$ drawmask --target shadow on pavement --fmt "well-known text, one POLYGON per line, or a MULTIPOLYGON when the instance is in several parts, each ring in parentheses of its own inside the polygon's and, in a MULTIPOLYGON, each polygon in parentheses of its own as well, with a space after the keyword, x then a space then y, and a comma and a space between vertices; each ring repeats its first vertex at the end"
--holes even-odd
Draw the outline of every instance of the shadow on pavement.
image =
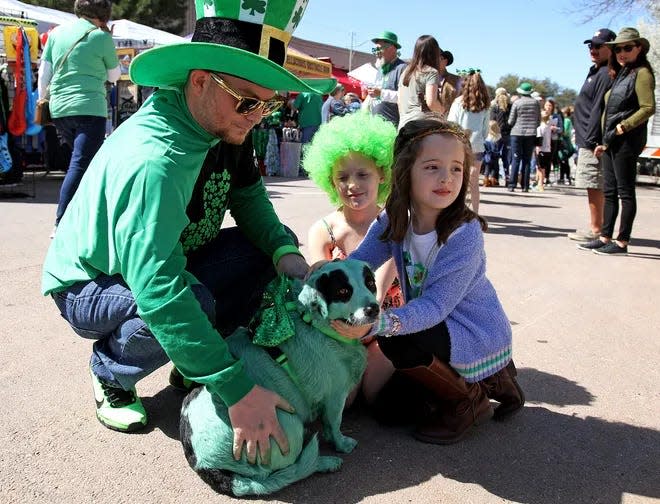
MULTIPOLYGON (((621 502, 623 492, 660 499, 660 458, 660 431, 591 417, 582 418, 555 412, 530 403, 542 403, 563 406, 573 404, 589 406, 596 398, 587 390, 569 379, 532 368, 520 368, 518 377, 527 395, 527 405, 521 413, 506 422, 490 422, 471 431, 461 443, 447 446, 423 444, 413 439, 408 427, 385 427, 380 425, 361 408, 349 410, 345 415, 342 432, 359 440, 358 448, 351 454, 342 456, 345 463, 339 472, 332 474, 317 474, 276 494, 272 498, 294 504, 313 502, 322 504, 357 503, 369 497, 416 486, 438 475, 458 482, 475 484, 500 498, 523 503, 552 504, 559 502, 612 504, 621 502)), ((178 439, 179 410, 184 395, 168 386, 154 396, 142 399, 150 415, 150 426, 145 432, 158 428, 170 438, 178 439)), ((188 469, 182 456, 180 463, 183 470, 188 469)), ((332 453, 332 448, 325 447, 324 452, 332 453)))
POLYGON ((575 229, 569 228, 558 228, 539 225, 527 220, 512 219, 503 217, 497 217, 485 216, 489 226, 486 234, 504 234, 534 238, 547 238, 564 236, 575 229))
MULTIPOLYGON (((561 208, 555 205, 539 204, 534 203, 533 200, 534 196, 524 196, 527 198, 532 198, 532 200, 527 200, 509 201, 511 200, 503 201, 490 200, 483 198, 483 194, 480 199, 480 204, 482 205, 486 204, 495 206, 500 205, 511 207, 534 208, 550 208, 554 209, 561 208)), ((490 220, 490 216, 488 219, 490 220)))
POLYGON ((527 403, 544 403, 558 406, 579 405, 591 405, 596 398, 588 390, 576 383, 564 377, 552 374, 532 368, 518 368, 518 380, 523 385, 527 403))
POLYGON ((153 396, 141 398, 144 406, 148 414, 149 422, 145 429, 138 431, 139 434, 147 434, 155 430, 161 430, 168 438, 179 440, 179 414, 181 406, 186 394, 170 386, 166 387, 153 396))

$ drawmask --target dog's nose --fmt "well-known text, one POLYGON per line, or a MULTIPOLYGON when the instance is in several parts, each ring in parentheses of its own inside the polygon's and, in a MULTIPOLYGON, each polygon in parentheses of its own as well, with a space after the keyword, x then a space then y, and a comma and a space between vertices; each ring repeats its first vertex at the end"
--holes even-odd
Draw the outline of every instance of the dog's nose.
POLYGON ((374 317, 378 315, 379 313, 379 305, 375 303, 373 303, 369 305, 364 309, 365 316, 370 317, 374 317))

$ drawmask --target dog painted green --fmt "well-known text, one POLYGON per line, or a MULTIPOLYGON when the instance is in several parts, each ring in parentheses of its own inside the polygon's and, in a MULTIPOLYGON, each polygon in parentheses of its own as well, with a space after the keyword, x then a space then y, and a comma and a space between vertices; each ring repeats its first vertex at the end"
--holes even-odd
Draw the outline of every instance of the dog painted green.
POLYGON ((182 407, 180 429, 181 439, 188 462, 204 481, 220 493, 236 496, 269 494, 316 472, 330 472, 340 469, 342 459, 335 456, 321 456, 316 433, 307 441, 305 427, 318 418, 322 421, 324 438, 332 442, 339 453, 350 453, 358 442, 342 434, 340 428, 346 397, 359 381, 366 367, 366 351, 360 341, 343 338, 330 328, 330 320, 339 319, 358 325, 374 322, 379 312, 374 275, 366 263, 354 260, 326 262, 311 273, 304 283, 294 281, 291 288, 295 300, 292 318, 295 334, 277 346, 282 355, 276 359, 262 346, 255 344, 248 329, 239 328, 226 340, 233 354, 243 360, 247 372, 256 384, 277 392, 295 408, 294 414, 278 410, 278 419, 289 440, 289 454, 283 455, 272 439, 270 465, 249 464, 244 455, 237 462, 232 455, 233 434, 226 405, 218 398, 211 395, 205 387, 200 387, 189 394, 182 407))

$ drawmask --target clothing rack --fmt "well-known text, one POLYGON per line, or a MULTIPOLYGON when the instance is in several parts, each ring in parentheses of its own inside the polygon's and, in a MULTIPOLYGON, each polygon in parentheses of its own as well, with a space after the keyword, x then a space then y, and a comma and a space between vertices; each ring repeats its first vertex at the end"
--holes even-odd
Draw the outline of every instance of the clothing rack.
MULTIPOLYGON (((17 178, 11 177, 4 179, 0 175, 0 198, 25 197, 36 197, 36 183, 37 173, 43 171, 46 167, 44 156, 43 133, 30 136, 25 135, 15 136, 8 133, 13 149, 20 152, 13 161, 21 163, 13 168, 18 171, 17 178)), ((12 26, 36 29, 38 25, 37 21, 27 18, 24 12, 7 9, 0 9, 0 67, 6 75, 0 77, 4 79, 7 85, 7 98, 11 107, 14 97, 14 81, 15 61, 8 59, 3 37, 1 33, 5 27, 12 26)), ((32 59, 32 65, 35 70, 38 66, 38 59, 32 59)))

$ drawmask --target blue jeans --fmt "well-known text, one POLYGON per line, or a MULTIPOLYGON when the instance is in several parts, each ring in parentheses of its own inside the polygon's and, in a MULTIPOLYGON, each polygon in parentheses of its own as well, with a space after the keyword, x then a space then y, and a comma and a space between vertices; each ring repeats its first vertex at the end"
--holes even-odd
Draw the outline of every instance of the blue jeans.
MULTIPOLYGON (((92 281, 77 283, 65 290, 52 295, 61 314, 79 336, 94 340, 90 366, 97 376, 126 390, 132 387, 141 379, 167 363, 168 357, 145 323, 137 314, 137 307, 132 293, 120 275, 101 275, 92 281)), ((246 325, 259 305, 264 287, 276 274, 271 259, 249 242, 238 228, 222 229, 217 238, 188 256, 187 270, 194 274, 201 283, 192 288, 201 307, 214 325, 227 329, 226 335, 239 325, 246 325)))
POLYGON ((94 156, 101 146, 105 138, 106 122, 106 117, 79 115, 52 119, 61 142, 71 147, 72 153, 70 162, 60 192, 55 224, 58 224, 75 193, 85 172, 94 156))
POLYGON ((309 143, 319 128, 319 125, 313 125, 309 126, 301 127, 301 142, 303 145, 309 143))
POLYGON ((500 154, 502 162, 504 173, 504 180, 507 181, 509 180, 509 175, 511 160, 511 144, 510 137, 503 137, 502 140, 503 140, 501 152, 500 154))
POLYGON ((512 135, 511 140, 512 162, 509 183, 509 188, 515 188, 517 184, 518 173, 521 172, 521 185, 523 190, 529 190, 530 170, 531 160, 535 145, 535 136, 524 136, 512 135))

